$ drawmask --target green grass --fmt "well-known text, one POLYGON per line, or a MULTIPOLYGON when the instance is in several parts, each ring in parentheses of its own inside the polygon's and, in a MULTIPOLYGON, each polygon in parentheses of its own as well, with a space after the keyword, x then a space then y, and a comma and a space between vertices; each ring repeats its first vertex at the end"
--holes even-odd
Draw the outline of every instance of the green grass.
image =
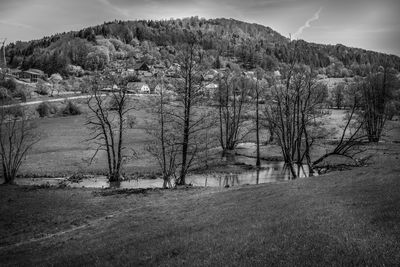
MULTIPOLYGON (((101 153, 90 166, 87 161, 92 157, 95 152, 96 146, 88 141, 90 133, 85 124, 87 120, 87 115, 83 114, 82 115, 62 117, 57 117, 38 119, 34 121, 38 126, 37 130, 40 134, 41 138, 40 142, 36 144, 21 167, 20 173, 24 175, 29 174, 41 175, 39 174, 60 175, 69 175, 74 172, 103 173, 107 170, 105 153, 101 153)), ((141 171, 149 171, 154 170, 155 162, 145 151, 145 146, 149 140, 148 136, 145 131, 146 121, 149 117, 145 111, 132 111, 133 114, 138 117, 137 124, 133 129, 128 129, 125 141, 128 147, 133 149, 140 154, 140 157, 127 163, 124 170, 128 172, 141 171)))
MULTIPOLYGON (((107 172, 106 157, 105 153, 101 153, 90 166, 87 161, 91 158, 95 151, 95 145, 86 140, 90 137, 89 131, 85 125, 87 118, 86 114, 65 117, 59 116, 49 118, 35 119, 38 126, 38 131, 41 135, 41 140, 28 155, 20 170, 20 174, 24 176, 38 176, 42 175, 53 176, 62 176, 77 172, 100 174, 107 172)), ((126 133, 125 144, 128 149, 134 149, 140 156, 127 162, 124 168, 124 172, 128 173, 141 172, 155 172, 159 168, 153 157, 144 149, 150 140, 148 133, 146 133, 147 121, 151 119, 149 112, 144 109, 139 109, 129 112, 135 117, 137 122, 132 129, 128 129, 126 133)), ((261 151, 262 158, 271 158, 275 159, 282 158, 280 148, 276 145, 270 146, 262 146, 261 151)), ((331 118, 327 121, 332 128, 340 125, 339 121, 344 111, 333 111, 331 118)), ((325 152, 324 148, 316 146, 314 152, 315 157, 325 152)), ((261 139, 262 142, 268 139, 268 135, 266 130, 261 130, 261 139)), ((242 149, 240 153, 255 156, 255 149, 247 151, 242 149)), ((248 135, 246 141, 255 142, 255 133, 248 135)), ((78 105, 84 113, 88 112, 87 107, 82 103, 78 105)), ((58 102, 59 108, 62 108, 62 104, 58 102)))
POLYGON ((177 190, 157 190, 142 194, 129 194, 129 192, 98 194, 99 190, 77 189, 42 189, 0 186, 0 260, 3 265, 107 265, 111 266, 134 265, 246 266, 293 265, 333 266, 342 265, 383 266, 400 264, 400 169, 398 165, 400 146, 396 145, 379 145, 376 149, 378 156, 372 165, 343 172, 337 172, 324 176, 279 183, 219 190, 200 188, 177 190), (76 227, 83 226, 77 230, 50 238, 13 246, 15 243, 76 227))

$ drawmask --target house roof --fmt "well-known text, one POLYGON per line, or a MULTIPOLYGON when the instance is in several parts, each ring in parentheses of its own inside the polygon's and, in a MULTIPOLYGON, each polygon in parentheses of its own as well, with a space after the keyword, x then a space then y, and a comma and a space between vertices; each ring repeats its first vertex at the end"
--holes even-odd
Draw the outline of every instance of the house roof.
POLYGON ((44 72, 38 69, 30 69, 26 71, 23 72, 35 75, 43 76, 44 74, 44 72))
POLYGON ((150 66, 145 63, 139 63, 135 65, 135 70, 149 70, 150 68, 150 66))

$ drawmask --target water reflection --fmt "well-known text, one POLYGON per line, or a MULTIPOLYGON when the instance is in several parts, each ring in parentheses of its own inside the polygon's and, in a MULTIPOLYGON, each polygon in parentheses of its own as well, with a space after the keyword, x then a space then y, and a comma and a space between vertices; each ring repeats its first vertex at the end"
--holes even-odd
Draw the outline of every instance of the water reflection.
MULTIPOLYGON (((256 169, 238 173, 222 173, 206 174, 192 175, 187 178, 188 183, 190 183, 196 186, 225 187, 249 184, 258 184, 290 180, 295 179, 288 165, 283 162, 263 162, 260 169, 256 169)), ((294 168, 297 178, 309 177, 309 170, 307 165, 296 166, 294 168)))
MULTIPOLYGON (((230 172, 224 173, 194 174, 187 177, 187 183, 195 186, 218 187, 222 188, 227 187, 250 184, 258 184, 283 181, 292 180, 294 177, 289 167, 284 162, 270 161, 261 161, 261 169, 254 169, 238 173, 234 173, 230 172)), ((56 186, 62 184, 70 187, 105 188, 161 188, 163 185, 163 179, 145 179, 133 180, 109 183, 105 176, 96 177, 85 179, 77 183, 67 181, 63 178, 42 178, 29 179, 25 178, 17 179, 17 183, 21 185, 49 185, 56 186)), ((307 177, 311 175, 307 165, 297 165, 293 168, 298 178, 307 177)), ((235 158, 235 162, 254 166, 257 159, 240 156, 235 158)))

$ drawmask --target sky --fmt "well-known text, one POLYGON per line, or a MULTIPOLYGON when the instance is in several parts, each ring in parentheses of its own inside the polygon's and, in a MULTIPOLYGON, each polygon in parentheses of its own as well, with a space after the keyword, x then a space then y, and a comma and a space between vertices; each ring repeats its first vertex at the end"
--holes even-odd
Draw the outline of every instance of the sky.
POLYGON ((7 37, 7 43, 19 40, 25 41, 65 31, 76 30, 114 20, 159 19, 180 18, 194 16, 209 18, 232 18, 248 22, 261 24, 270 27, 285 36, 294 39, 301 39, 311 42, 327 44, 339 44, 392 54, 400 56, 400 0, 204 0, 200 1, 190 0, 0 0, 0 40, 7 37))

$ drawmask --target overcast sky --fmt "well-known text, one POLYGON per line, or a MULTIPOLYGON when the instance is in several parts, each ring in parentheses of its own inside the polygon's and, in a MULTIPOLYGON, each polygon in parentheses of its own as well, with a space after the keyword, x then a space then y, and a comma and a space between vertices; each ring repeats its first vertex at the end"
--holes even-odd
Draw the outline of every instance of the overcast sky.
POLYGON ((200 1, 190 0, 0 0, 0 38, 8 38, 7 42, 11 41, 36 39, 59 32, 75 30, 113 20, 160 19, 179 18, 193 16, 212 18, 224 17, 262 24, 270 27, 287 37, 291 34, 295 38, 318 43, 335 44, 339 43, 350 46, 400 55, 400 0, 204 0, 200 1))

